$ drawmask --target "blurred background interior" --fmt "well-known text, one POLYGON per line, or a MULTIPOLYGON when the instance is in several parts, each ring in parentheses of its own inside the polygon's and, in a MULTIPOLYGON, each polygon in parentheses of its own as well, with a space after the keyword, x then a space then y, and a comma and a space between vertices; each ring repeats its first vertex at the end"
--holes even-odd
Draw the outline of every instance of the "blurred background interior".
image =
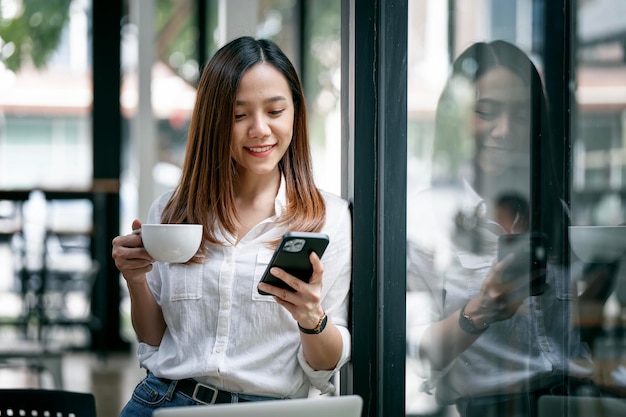
MULTIPOLYGON (((0 387, 51 387, 96 393, 99 416, 116 416, 142 374, 136 360, 125 285, 110 258, 111 238, 129 232, 132 219, 144 217, 154 196, 176 185, 185 149, 185 137, 202 63, 225 41, 242 34, 274 39, 297 65, 303 80, 309 106, 315 174, 320 188, 351 198, 350 179, 359 177, 359 163, 354 163, 350 145, 362 140, 353 136, 350 106, 342 101, 342 91, 359 71, 359 59, 344 50, 357 29, 346 27, 360 7, 373 9, 375 1, 301 0, 0 0, 0 387)), ((563 121, 569 142, 564 180, 570 191, 571 225, 612 226, 626 222, 626 2, 619 0, 566 0, 571 63, 559 64, 569 79, 571 118, 563 121)), ((545 54, 551 8, 562 9, 561 1, 535 0, 412 0, 382 3, 408 6, 405 27, 407 50, 397 52, 406 66, 406 115, 405 160, 395 161, 407 169, 399 190, 410 204, 411 195, 429 184, 447 166, 432 158, 434 110, 452 59, 472 41, 501 38, 512 41, 534 57, 545 75, 553 62, 545 54)), ((626 394, 626 307, 625 272, 618 266, 613 279, 606 281, 598 301, 581 306, 580 322, 600 366, 596 379, 609 390, 626 394)), ((431 397, 419 392, 414 366, 400 345, 401 367, 380 378, 402 378, 401 409, 406 415, 445 415, 454 411, 439 408, 431 397)), ((406 302, 386 310, 408 326, 419 324, 419 317, 408 312, 423 309, 428 300, 418 291, 406 290, 406 274, 390 276, 406 294, 406 302)), ((358 336, 371 340, 386 337, 384 328, 376 326, 358 336)), ((381 368, 385 360, 370 352, 364 360, 381 368)), ((372 394, 382 399, 391 386, 379 386, 372 394)), ((409 240, 423 231, 400 230, 409 240)), ((360 381, 346 384, 359 392, 360 381)), ((352 366, 363 365, 360 355, 352 366)))

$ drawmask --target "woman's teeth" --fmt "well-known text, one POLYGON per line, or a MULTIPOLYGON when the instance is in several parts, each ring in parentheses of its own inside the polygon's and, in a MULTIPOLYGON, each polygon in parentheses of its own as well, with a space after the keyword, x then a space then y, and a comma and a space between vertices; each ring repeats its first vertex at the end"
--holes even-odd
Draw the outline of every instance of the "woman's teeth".
POLYGON ((258 147, 252 147, 246 148, 252 152, 259 153, 265 152, 269 150, 273 147, 271 144, 270 146, 258 147))

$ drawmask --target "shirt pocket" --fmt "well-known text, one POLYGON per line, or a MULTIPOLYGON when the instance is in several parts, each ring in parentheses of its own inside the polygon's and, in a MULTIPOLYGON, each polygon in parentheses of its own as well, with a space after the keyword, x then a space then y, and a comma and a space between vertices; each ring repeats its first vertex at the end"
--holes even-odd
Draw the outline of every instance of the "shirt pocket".
POLYGON ((271 260, 274 252, 270 249, 265 247, 261 247, 258 252, 254 270, 254 279, 252 280, 253 286, 252 284, 251 294, 252 300, 258 301, 273 302, 275 303, 274 297, 270 295, 263 295, 259 293, 257 288, 260 281, 271 260))
POLYGON ((485 256, 481 256, 469 253, 463 252, 458 254, 459 268, 457 272, 460 276, 455 279, 455 282, 458 282, 459 287, 462 288, 466 298, 471 299, 479 293, 483 283, 490 270, 493 266, 493 259, 485 256))
POLYGON ((169 274, 171 285, 171 301, 196 300, 202 298, 203 272, 203 263, 197 264, 169 264, 169 274))

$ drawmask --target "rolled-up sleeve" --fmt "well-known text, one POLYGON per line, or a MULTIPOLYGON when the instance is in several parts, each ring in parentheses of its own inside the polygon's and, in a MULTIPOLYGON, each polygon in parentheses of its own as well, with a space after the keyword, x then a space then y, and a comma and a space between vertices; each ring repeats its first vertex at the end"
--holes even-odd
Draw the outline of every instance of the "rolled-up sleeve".
POLYGON ((340 360, 334 369, 330 370, 316 370, 311 367, 305 359, 302 346, 300 346, 297 357, 301 367, 307 375, 312 385, 319 390, 321 394, 331 393, 335 392, 336 388, 332 383, 331 380, 334 374, 340 370, 349 360, 351 355, 351 335, 347 328, 340 326, 336 326, 340 332, 342 340, 342 350, 340 360))

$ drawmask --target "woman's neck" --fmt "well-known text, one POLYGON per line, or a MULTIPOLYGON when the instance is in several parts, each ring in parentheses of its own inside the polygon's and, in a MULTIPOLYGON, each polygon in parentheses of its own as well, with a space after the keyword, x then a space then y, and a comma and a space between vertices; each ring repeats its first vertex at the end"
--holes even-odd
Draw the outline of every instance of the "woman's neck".
POLYGON ((275 200, 280 186, 281 176, 277 169, 276 172, 271 174, 250 178, 240 177, 236 185, 236 208, 239 220, 236 231, 237 241, 242 238, 256 225, 275 214, 275 200))
POLYGON ((281 177, 279 170, 277 168, 270 173, 262 175, 246 172, 240 172, 235 185, 235 193, 237 199, 248 200, 254 200, 260 197, 271 194, 273 198, 275 197, 280 185, 281 177))

